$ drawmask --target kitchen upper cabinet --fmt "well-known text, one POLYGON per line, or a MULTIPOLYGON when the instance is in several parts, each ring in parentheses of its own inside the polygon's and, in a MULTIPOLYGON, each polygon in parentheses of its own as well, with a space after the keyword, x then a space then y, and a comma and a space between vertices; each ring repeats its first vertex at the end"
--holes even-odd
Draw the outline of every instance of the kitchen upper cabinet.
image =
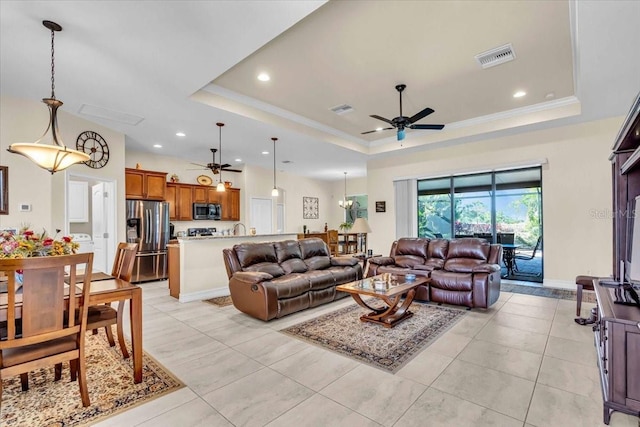
POLYGON ((209 187, 203 186, 198 186, 194 186, 192 187, 193 201, 195 203, 207 203, 208 201, 208 196, 207 191, 209 187))
POLYGON ((221 203, 221 196, 225 193, 219 192, 217 192, 216 187, 205 187, 205 188, 207 192, 207 202, 210 203, 214 203, 218 204, 221 203))
POLYGON ((219 194, 223 194, 221 201, 221 220, 236 221, 240 221, 240 190, 233 188, 227 188, 225 192, 219 194))
POLYGON ((192 185, 184 184, 167 183, 166 200, 169 204, 169 212, 170 220, 181 220, 188 221, 192 220, 192 210, 193 200, 192 185))
POLYGON ((165 201, 166 185, 166 172, 147 171, 138 169, 132 169, 126 168, 125 173, 126 199, 157 200, 165 201))

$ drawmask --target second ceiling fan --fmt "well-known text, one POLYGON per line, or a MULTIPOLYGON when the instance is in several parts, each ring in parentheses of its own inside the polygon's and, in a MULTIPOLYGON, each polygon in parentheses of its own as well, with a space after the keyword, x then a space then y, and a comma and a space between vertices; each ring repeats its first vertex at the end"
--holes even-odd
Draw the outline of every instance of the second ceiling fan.
POLYGON ((405 83, 394 86, 399 93, 399 97, 400 115, 392 119, 391 120, 377 115, 370 115, 370 117, 383 121, 391 125, 390 127, 363 132, 361 134, 367 134, 385 130, 397 129, 397 140, 400 141, 405 138, 405 129, 440 130, 444 128, 444 124, 416 124, 414 123, 433 113, 435 111, 428 107, 410 117, 403 116, 402 103, 402 93, 406 87, 405 83))

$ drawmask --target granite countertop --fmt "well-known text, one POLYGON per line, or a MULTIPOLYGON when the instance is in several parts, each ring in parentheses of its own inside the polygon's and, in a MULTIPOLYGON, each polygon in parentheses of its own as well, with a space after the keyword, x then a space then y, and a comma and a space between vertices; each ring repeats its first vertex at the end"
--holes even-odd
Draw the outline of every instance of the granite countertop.
POLYGON ((178 241, 204 240, 217 239, 241 239, 258 238, 262 238, 274 236, 278 236, 289 235, 296 236, 298 233, 280 233, 276 234, 267 234, 245 235, 225 235, 203 236, 193 236, 177 237, 178 241))

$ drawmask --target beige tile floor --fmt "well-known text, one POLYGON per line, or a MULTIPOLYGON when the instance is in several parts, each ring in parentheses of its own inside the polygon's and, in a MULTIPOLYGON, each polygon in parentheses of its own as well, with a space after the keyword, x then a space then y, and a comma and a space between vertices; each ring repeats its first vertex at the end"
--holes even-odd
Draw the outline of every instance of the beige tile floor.
MULTIPOLYGON (((181 304, 169 296, 166 282, 143 284, 144 312, 144 349, 184 381, 187 387, 106 420, 97 426, 350 426, 538 426, 602 426, 602 402, 591 328, 574 323, 575 302, 503 292, 499 300, 490 310, 474 310, 394 375, 390 374, 279 333, 279 329, 352 303, 347 299, 266 323, 246 316, 231 306, 222 308, 203 302, 181 304)), ((614 412, 610 426, 639 426, 638 418, 614 412)), ((592 306, 583 303, 584 316, 592 306)))

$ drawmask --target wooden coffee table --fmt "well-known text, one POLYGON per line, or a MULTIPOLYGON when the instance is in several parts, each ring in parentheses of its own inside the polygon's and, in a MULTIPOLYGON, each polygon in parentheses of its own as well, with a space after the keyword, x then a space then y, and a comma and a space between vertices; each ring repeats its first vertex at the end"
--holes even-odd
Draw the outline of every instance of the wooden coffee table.
POLYGON ((408 309, 412 302, 415 295, 415 290, 417 286, 427 284, 430 280, 430 278, 417 276, 413 281, 406 281, 403 275, 390 275, 387 273, 337 286, 335 290, 349 293, 359 305, 371 311, 370 313, 361 316, 359 320, 374 323, 382 325, 387 328, 391 328, 402 321, 409 318, 414 315, 408 309), (384 302, 387 306, 379 307, 372 307, 361 299, 362 295, 376 297, 384 302), (374 279, 385 279, 385 284, 384 289, 377 289, 374 285, 374 279), (399 307, 403 294, 407 294, 403 302, 399 307))

